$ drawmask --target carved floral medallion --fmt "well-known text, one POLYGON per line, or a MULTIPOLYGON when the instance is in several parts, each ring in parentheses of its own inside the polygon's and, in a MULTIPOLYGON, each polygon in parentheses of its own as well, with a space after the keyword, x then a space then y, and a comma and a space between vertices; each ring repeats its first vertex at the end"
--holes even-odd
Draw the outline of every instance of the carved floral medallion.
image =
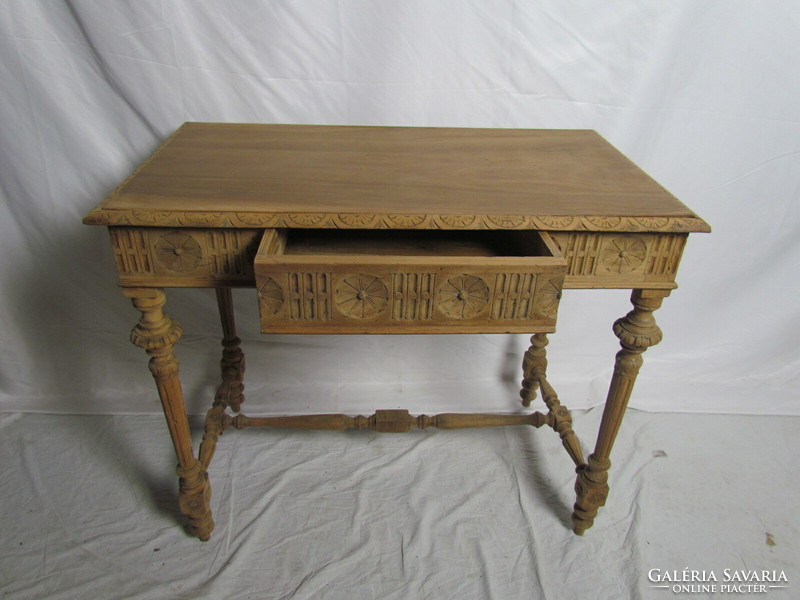
POLYGON ((490 215, 485 218, 491 222, 493 226, 503 229, 514 229, 523 226, 526 222, 526 217, 519 215, 490 215))
POLYGON ((620 225, 622 221, 622 217, 586 217, 586 220, 595 228, 599 230, 609 230, 614 229, 620 225))
POLYGON ((389 294, 386 285, 378 278, 369 274, 354 274, 341 279, 336 287, 335 300, 337 308, 347 316, 357 318, 368 318, 379 314, 385 310, 388 302, 389 294))
POLYGON ((569 216, 556 216, 554 217, 539 217, 538 219, 545 228, 559 230, 569 228, 572 224, 574 218, 569 216))
POLYGON ((599 259, 604 268, 609 271, 619 273, 628 273, 634 270, 644 262, 646 255, 647 247, 645 241, 640 237, 633 235, 625 235, 621 236, 617 236, 608 241, 601 253, 599 259))
POLYGON ((189 271, 195 269, 201 261, 203 253, 200 245, 196 239, 190 235, 182 232, 170 232, 162 235, 156 243, 155 252, 157 258, 161 264, 171 271, 180 272, 189 271))
POLYGON ((308 214, 290 214, 285 216, 289 226, 310 227, 319 226, 325 219, 325 215, 318 213, 310 213, 308 214))
POLYGON ((356 228, 369 226, 376 218, 376 214, 366 213, 358 213, 354 214, 342 214, 338 215, 338 219, 343 226, 356 228))
POLYGON ((483 279, 477 276, 464 274, 452 277, 439 286, 437 295, 439 308, 445 315, 454 318, 465 319, 475 317, 485 308, 489 301, 490 295, 489 287, 483 279))
POLYGON ((544 316, 552 319, 556 319, 559 304, 562 294, 562 283, 561 279, 550 279, 539 284, 536 297, 536 310, 544 316))
POLYGON ((261 306, 261 314, 274 315, 278 313, 282 307, 284 302, 284 296, 283 291, 279 284, 273 279, 269 277, 264 277, 264 281, 259 289, 259 299, 261 306))
POLYGON ((470 226, 476 219, 476 215, 443 215, 438 218, 448 227, 453 228, 464 228, 470 226))
POLYGON ((426 221, 426 215, 422 214, 389 214, 385 217, 387 218, 389 227, 396 226, 402 228, 412 228, 420 226, 426 221))

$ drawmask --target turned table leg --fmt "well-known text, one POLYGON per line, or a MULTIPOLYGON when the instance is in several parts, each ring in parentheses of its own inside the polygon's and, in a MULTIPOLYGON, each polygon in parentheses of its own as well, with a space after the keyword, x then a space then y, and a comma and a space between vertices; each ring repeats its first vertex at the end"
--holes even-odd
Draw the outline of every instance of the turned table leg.
POLYGON ((173 349, 182 332, 180 325, 164 314, 162 308, 165 303, 165 295, 160 288, 126 288, 122 292, 131 299, 135 308, 141 312, 141 317, 131 334, 131 342, 144 349, 151 358, 149 366, 155 380, 169 430, 178 460, 177 473, 179 477, 179 507, 181 512, 188 516, 192 533, 202 540, 208 540, 214 525, 210 508, 210 487, 207 474, 193 455, 190 433, 179 376, 178 362, 173 353, 173 349))
POLYGON ((592 525, 599 508, 604 505, 609 491, 608 472, 611 463, 609 457, 633 388, 638 373, 643 362, 642 354, 647 348, 661 342, 662 334, 652 313, 661 305, 663 298, 670 294, 670 290, 634 290, 630 299, 635 308, 625 316, 615 322, 613 329, 621 344, 621 350, 617 353, 614 370, 594 451, 589 457, 587 464, 578 467, 575 488, 577 497, 572 518, 574 532, 580 536, 592 525))
POLYGON ((241 405, 244 400, 244 389, 243 380, 245 365, 244 355, 241 349, 241 340, 236 333, 231 288, 225 287, 216 289, 216 293, 223 333, 223 356, 221 361, 222 383, 219 387, 215 399, 215 404, 221 403, 229 406, 235 412, 239 412, 241 405))
POLYGON ((523 376, 520 393, 523 406, 528 407, 536 396, 536 392, 539 386, 539 382, 536 372, 545 372, 547 368, 546 347, 549 342, 546 333, 536 333, 530 339, 531 345, 524 355, 522 364, 523 376))

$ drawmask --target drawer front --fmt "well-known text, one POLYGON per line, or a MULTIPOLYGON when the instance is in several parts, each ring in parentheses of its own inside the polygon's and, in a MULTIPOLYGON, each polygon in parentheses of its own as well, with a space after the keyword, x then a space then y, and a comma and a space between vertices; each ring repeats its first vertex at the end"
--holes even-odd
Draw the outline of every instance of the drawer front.
POLYGON ((255 267, 262 331, 276 333, 363 333, 554 332, 566 263, 557 255, 524 257, 468 256, 349 255, 283 254, 284 245, 277 230, 267 230, 255 261, 255 267))

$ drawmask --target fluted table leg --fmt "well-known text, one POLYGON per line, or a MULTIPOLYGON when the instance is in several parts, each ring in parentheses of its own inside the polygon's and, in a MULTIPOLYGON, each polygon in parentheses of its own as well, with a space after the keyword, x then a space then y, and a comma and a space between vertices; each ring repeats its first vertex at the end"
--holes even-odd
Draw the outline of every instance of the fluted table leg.
POLYGON ((207 474, 194 456, 182 390, 179 377, 178 362, 173 353, 173 349, 182 332, 180 325, 168 317, 162 310, 165 303, 165 296, 162 290, 157 288, 124 288, 123 293, 131 299, 135 308, 141 312, 141 317, 131 334, 131 342, 144 349, 151 358, 149 366, 155 380, 169 430, 178 460, 177 472, 179 477, 179 508, 189 519, 192 533, 202 540, 208 540, 214 525, 210 508, 210 487, 207 474))
POLYGON ((592 525, 599 508, 604 505, 609 492, 608 473, 611 464, 609 456, 627 406, 638 373, 643 362, 642 353, 662 340, 662 333, 652 313, 661 306, 663 298, 670 294, 670 290, 634 290, 630 299, 635 308, 625 316, 615 322, 613 329, 621 344, 621 350, 617 353, 614 370, 594 451, 588 458, 587 464, 578 467, 575 488, 577 497, 572 516, 574 533, 581 535, 592 525))

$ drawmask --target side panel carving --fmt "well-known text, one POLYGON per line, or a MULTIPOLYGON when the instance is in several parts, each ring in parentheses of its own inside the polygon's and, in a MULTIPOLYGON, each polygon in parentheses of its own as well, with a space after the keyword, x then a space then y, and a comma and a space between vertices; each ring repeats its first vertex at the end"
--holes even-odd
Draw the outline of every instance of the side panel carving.
POLYGON ((646 283, 651 286, 668 288, 675 287, 674 281, 687 235, 682 233, 666 234, 631 233, 562 232, 551 232, 551 236, 558 246, 567 262, 567 267, 564 287, 634 287, 646 283))
POLYGON ((130 229, 110 228, 109 232, 119 274, 149 274, 154 271, 152 257, 149 248, 148 238, 144 230, 138 229, 130 229))
POLYGON ((220 229, 208 230, 188 228, 182 229, 111 227, 109 231, 117 265, 120 283, 124 285, 153 285, 174 287, 187 286, 198 287, 230 284, 235 285, 251 285, 254 281, 253 261, 262 232, 257 229, 220 229))

